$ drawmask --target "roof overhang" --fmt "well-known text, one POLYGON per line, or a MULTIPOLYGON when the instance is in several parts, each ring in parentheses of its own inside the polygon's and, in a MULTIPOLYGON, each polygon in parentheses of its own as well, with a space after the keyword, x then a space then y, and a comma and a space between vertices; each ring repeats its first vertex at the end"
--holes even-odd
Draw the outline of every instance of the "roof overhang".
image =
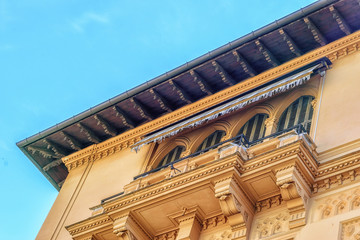
POLYGON ((275 80, 271 83, 259 89, 254 89, 228 102, 215 107, 203 113, 197 115, 168 127, 160 131, 158 131, 147 136, 133 145, 132 148, 136 152, 143 146, 153 142, 160 142, 164 139, 176 135, 185 129, 197 127, 207 122, 218 118, 219 117, 244 108, 249 105, 257 103, 261 101, 278 95, 279 94, 290 90, 306 83, 315 72, 316 74, 318 69, 326 67, 331 63, 327 60, 323 60, 319 63, 317 62, 309 65, 299 72, 299 70, 293 72, 287 77, 281 77, 275 80))
MULTIPOLYGON (((61 158, 75 153, 95 144, 99 144, 114 137, 130 131, 169 114, 224 90, 283 65, 324 46, 351 34, 360 29, 360 6, 356 0, 330 0, 326 1, 318 1, 300 10, 225 45, 177 68, 147 82, 52 127, 17 143, 18 146, 58 190, 68 174, 68 170, 62 162, 61 158)), ((317 59, 327 55, 319 55, 317 59)))

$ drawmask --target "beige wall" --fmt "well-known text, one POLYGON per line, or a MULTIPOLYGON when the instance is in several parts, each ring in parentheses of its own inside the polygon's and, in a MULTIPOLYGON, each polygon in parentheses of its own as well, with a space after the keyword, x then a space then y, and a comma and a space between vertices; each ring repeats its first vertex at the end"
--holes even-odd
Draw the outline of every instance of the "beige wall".
POLYGON ((73 169, 69 174, 54 204, 38 234, 37 239, 72 239, 69 233, 64 227, 79 221, 90 217, 91 215, 89 208, 99 205, 101 200, 108 197, 123 191, 123 186, 132 181, 133 177, 139 174, 144 161, 148 152, 148 145, 137 154, 129 149, 120 152, 103 159, 94 162, 88 165, 73 169))
POLYGON ((337 61, 333 64, 332 69, 327 71, 320 108, 320 112, 318 121, 318 125, 315 138, 315 142, 318 147, 318 152, 322 152, 331 148, 350 142, 359 138, 360 128, 360 118, 359 114, 360 110, 360 106, 359 102, 360 96, 360 52, 356 52, 337 61))

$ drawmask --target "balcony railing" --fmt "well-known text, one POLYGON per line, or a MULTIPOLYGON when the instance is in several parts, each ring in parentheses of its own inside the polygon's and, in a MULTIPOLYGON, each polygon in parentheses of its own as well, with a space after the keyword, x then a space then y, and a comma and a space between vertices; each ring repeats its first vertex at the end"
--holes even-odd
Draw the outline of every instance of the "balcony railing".
POLYGON ((134 179, 135 180, 139 178, 144 177, 152 173, 157 172, 165 168, 169 167, 172 169, 177 170, 173 165, 181 161, 197 156, 206 152, 210 150, 215 149, 224 144, 230 142, 243 146, 246 148, 253 146, 262 142, 267 139, 273 138, 281 135, 285 133, 290 131, 295 130, 297 134, 300 134, 306 132, 306 131, 302 124, 299 124, 284 130, 275 133, 254 141, 250 142, 249 142, 243 134, 239 135, 235 137, 222 142, 216 144, 202 150, 196 152, 184 157, 177 160, 169 163, 157 168, 151 170, 139 175, 135 176, 134 179))

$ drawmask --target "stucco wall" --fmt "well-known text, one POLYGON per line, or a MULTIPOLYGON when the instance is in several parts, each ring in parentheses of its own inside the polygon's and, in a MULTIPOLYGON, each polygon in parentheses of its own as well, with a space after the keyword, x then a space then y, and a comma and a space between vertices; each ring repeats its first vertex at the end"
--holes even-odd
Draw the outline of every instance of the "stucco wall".
POLYGON ((315 142, 318 147, 317 151, 321 152, 349 142, 359 138, 360 128, 360 119, 359 115, 360 109, 359 99, 360 95, 360 53, 357 52, 338 60, 333 64, 332 69, 327 71, 320 107, 318 122, 318 126, 316 131, 315 142))
POLYGON ((41 229, 38 234, 37 239, 72 239, 65 227, 66 226, 87 218, 91 216, 91 212, 89 208, 98 205, 102 199, 103 199, 123 191, 123 186, 129 183, 136 175, 140 173, 141 168, 148 152, 148 145, 138 153, 132 152, 128 149, 89 164, 89 165, 76 168, 70 172, 58 196, 41 229))

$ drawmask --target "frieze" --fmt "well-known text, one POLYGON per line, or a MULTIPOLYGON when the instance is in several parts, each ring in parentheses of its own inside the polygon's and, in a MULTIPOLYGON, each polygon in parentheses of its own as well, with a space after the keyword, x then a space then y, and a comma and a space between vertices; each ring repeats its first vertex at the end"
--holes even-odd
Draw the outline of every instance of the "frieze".
POLYGON ((315 209, 314 221, 318 221, 324 219, 341 214, 348 212, 353 210, 360 209, 360 187, 356 187, 356 188, 341 192, 330 196, 316 201, 314 209, 315 209))
POLYGON ((360 32, 356 32, 308 53, 272 69, 262 73, 221 91, 168 114, 143 125, 98 144, 95 144, 91 147, 96 148, 96 153, 89 153, 88 148, 81 150, 62 159, 69 171, 91 160, 98 160, 117 152, 128 148, 134 143, 138 141, 145 135, 155 130, 163 127, 190 116, 196 112, 202 111, 210 107, 232 98, 248 90, 259 86, 265 83, 301 67, 323 57, 327 57, 332 61, 334 61, 359 50, 360 32), (97 154, 97 157, 87 156, 84 160, 84 155, 90 155, 97 154), (112 150, 107 151, 111 146, 112 150))
POLYGON ((360 239, 360 217, 358 217, 345 222, 342 222, 341 225, 341 240, 356 240, 360 239))
POLYGON ((77 224, 71 225, 66 227, 66 228, 72 236, 79 234, 95 227, 96 227, 108 224, 108 223, 112 223, 114 221, 108 216, 100 216, 100 219, 96 221, 94 221, 89 224, 84 225, 79 227, 76 227, 77 224))
POLYGON ((212 229, 213 228, 224 224, 228 222, 227 217, 223 215, 219 215, 211 218, 205 219, 202 224, 202 230, 212 229))
POLYGON ((262 200, 256 203, 256 211, 259 212, 275 207, 276 207, 282 204, 283 203, 283 199, 282 199, 281 195, 278 195, 276 196, 262 200))
POLYGON ((213 234, 207 239, 210 240, 231 240, 233 234, 231 230, 225 230, 225 231, 218 233, 213 234))
POLYGON ((175 240, 178 233, 178 230, 175 230, 173 231, 159 235, 154 238, 154 240, 175 240))
POLYGON ((289 225, 290 214, 286 211, 282 211, 282 212, 275 215, 272 215, 268 217, 256 220, 254 226, 255 226, 253 231, 254 237, 254 239, 270 239, 270 237, 276 235, 287 232, 290 230, 289 225))
POLYGON ((331 165, 332 166, 326 166, 329 164, 325 164, 317 171, 319 172, 315 175, 318 177, 332 173, 343 169, 346 168, 359 164, 360 160, 360 151, 356 151, 356 152, 351 153, 336 160, 332 161, 336 163, 331 165))
POLYGON ((324 191, 331 188, 335 188, 342 185, 347 184, 359 179, 360 173, 360 167, 356 169, 351 170, 344 172, 340 173, 342 174, 337 174, 333 176, 320 180, 314 183, 312 187, 313 191, 313 193, 316 193, 324 191))

